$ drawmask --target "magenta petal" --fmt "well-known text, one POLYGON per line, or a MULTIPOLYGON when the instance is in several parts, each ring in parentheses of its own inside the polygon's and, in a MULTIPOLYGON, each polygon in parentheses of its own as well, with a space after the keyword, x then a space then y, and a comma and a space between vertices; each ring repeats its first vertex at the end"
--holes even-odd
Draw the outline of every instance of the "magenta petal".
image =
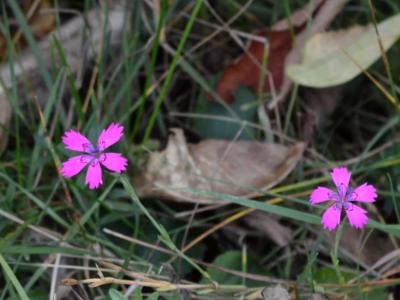
POLYGON ((100 150, 102 151, 120 140, 123 135, 124 130, 123 126, 117 123, 112 123, 106 128, 102 131, 100 135, 97 143, 100 150))
POLYGON ((331 174, 332 179, 340 192, 341 188, 347 189, 348 186, 350 181, 351 176, 351 172, 345 167, 337 167, 339 168, 334 168, 331 173, 331 174))
POLYGON ((62 142, 64 143, 66 149, 72 150, 73 151, 86 152, 89 150, 88 149, 92 148, 91 142, 84 136, 78 132, 74 130, 70 130, 66 132, 62 138, 62 142))
POLYGON ((348 217, 350 224, 356 228, 359 229, 363 228, 368 222, 367 211, 353 204, 347 209, 346 208, 346 213, 348 217))
POLYGON ((80 155, 80 156, 71 157, 65 162, 63 164, 60 173, 65 177, 70 177, 74 176, 82 171, 82 169, 86 166, 88 162, 88 158, 84 155, 80 155))
POLYGON ((324 187, 317 187, 312 193, 310 197, 310 203, 312 204, 316 204, 331 200, 334 200, 330 198, 333 192, 334 193, 331 189, 324 187))
POLYGON ((101 164, 111 171, 118 173, 122 173, 121 172, 126 170, 126 165, 127 167, 128 160, 119 153, 105 153, 100 156, 99 160, 100 160, 101 164))
POLYGON ((102 181, 102 172, 100 164, 98 160, 93 160, 89 165, 88 170, 86 176, 86 183, 89 187, 91 189, 95 189, 99 187, 103 182, 102 181))
POLYGON ((377 195, 375 187, 369 184, 365 183, 356 188, 353 193, 354 193, 353 200, 352 198, 353 201, 366 202, 368 203, 376 201, 377 195))
POLYGON ((341 209, 338 209, 335 204, 331 206, 324 212, 324 213, 322 217, 321 224, 323 224, 324 228, 331 231, 332 230, 334 230, 340 222, 341 214, 341 209))

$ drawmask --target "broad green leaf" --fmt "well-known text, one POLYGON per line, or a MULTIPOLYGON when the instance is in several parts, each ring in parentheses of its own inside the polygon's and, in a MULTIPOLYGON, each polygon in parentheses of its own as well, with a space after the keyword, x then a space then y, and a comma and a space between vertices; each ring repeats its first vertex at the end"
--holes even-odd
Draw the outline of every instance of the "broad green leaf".
MULTIPOLYGON (((345 83, 357 76, 370 66, 381 57, 382 52, 380 48, 377 35, 374 26, 371 24, 364 27, 360 26, 356 26, 339 31, 320 33, 313 36, 306 42, 302 63, 298 64, 288 65, 286 72, 288 77, 295 82, 305 86, 321 88, 333 86, 345 83)), ((385 20, 377 25, 378 31, 385 51, 389 49, 400 37, 400 13, 385 20)))
POLYGON ((158 300, 159 297, 159 293, 157 292, 155 292, 151 294, 147 297, 147 300, 158 300))
POLYGON ((193 127, 203 138, 216 139, 226 139, 231 140, 235 138, 242 139, 254 139, 255 135, 255 129, 246 125, 246 123, 255 123, 257 118, 257 104, 255 106, 256 96, 249 88, 241 87, 236 91, 235 100, 231 105, 208 100, 201 94, 197 101, 195 112, 203 117, 195 118, 193 120, 193 127))
POLYGON ((108 293, 111 299, 112 300, 127 300, 127 299, 122 293, 115 289, 110 289, 108 293))
MULTIPOLYGON (((222 267, 235 270, 241 270, 242 264, 241 260, 242 255, 240 251, 228 251, 216 257, 212 264, 222 267)), ((209 267, 207 270, 210 275, 214 280, 220 284, 231 284, 233 285, 241 283, 241 278, 225 272, 221 270, 215 268, 209 267)))
MULTIPOLYGON (((215 258, 212 264, 220 267, 232 270, 242 271, 243 266, 242 253, 239 251, 226 251, 215 258)), ((235 285, 239 285, 243 283, 242 277, 231 274, 220 269, 209 266, 207 269, 207 271, 214 280, 220 284, 235 285)), ((253 257, 247 257, 247 265, 246 267, 248 272, 254 274, 263 274, 267 275, 266 272, 260 265, 253 257)), ((252 280, 246 279, 246 285, 251 286, 256 286, 260 284, 259 282, 252 280)), ((201 283, 208 283, 207 279, 203 278, 201 283)))

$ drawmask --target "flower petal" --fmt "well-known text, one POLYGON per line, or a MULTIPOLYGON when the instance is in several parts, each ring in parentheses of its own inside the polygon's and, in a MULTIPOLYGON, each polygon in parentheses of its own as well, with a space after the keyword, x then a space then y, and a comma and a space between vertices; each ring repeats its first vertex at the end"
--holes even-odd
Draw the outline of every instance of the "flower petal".
POLYGON ((86 155, 81 155, 73 157, 72 157, 68 159, 68 160, 64 162, 60 171, 63 176, 68 178, 74 176, 82 171, 82 169, 86 166, 89 161, 86 155))
POLYGON ((70 130, 66 132, 62 138, 62 142, 64 143, 66 149, 74 151, 84 152, 88 152, 89 149, 93 148, 91 142, 84 136, 78 132, 74 130, 70 130))
POLYGON ((322 217, 321 224, 323 224, 324 228, 328 230, 334 230, 340 222, 341 214, 341 209, 338 209, 335 204, 331 206, 324 212, 324 213, 322 217))
POLYGON ((351 204, 349 208, 345 210, 348 217, 349 221, 349 222, 352 226, 358 229, 360 229, 364 227, 368 222, 368 220, 367 211, 358 206, 351 204))
POLYGON ((310 203, 312 204, 316 204, 327 201, 331 200, 335 200, 330 196, 334 193, 331 189, 324 187, 317 187, 312 193, 310 197, 310 203))
POLYGON ((347 190, 350 180, 351 176, 351 172, 345 167, 340 167, 338 168, 334 168, 331 173, 332 180, 333 180, 339 192, 345 192, 345 190, 347 190))
POLYGON ((124 127, 121 125, 117 123, 111 123, 109 126, 102 131, 97 142, 99 150, 102 151, 120 140, 123 135, 124 127))
POLYGON ((102 178, 102 172, 101 167, 99 161, 96 159, 89 164, 88 170, 86 176, 86 183, 89 187, 91 189, 95 189, 97 188, 103 183, 102 178))
POLYGON ((101 155, 100 154, 99 162, 100 160, 101 164, 111 171, 118 173, 122 173, 121 172, 126 170, 126 165, 127 167, 128 160, 119 153, 105 153, 101 155))
POLYGON ((366 202, 368 203, 375 202, 377 197, 377 195, 375 187, 367 183, 364 183, 356 188, 353 192, 352 201, 366 202))

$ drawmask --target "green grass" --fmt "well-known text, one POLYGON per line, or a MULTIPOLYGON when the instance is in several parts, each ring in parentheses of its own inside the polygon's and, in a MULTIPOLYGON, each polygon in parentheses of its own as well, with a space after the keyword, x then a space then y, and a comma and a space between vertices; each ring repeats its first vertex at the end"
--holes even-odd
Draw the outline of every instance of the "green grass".
MULTIPOLYGON (((144 170, 142 163, 153 153, 162 150, 168 139, 168 128, 183 127, 190 142, 198 142, 203 136, 230 136, 233 143, 243 136, 259 141, 272 138, 275 142, 290 145, 302 138, 301 125, 309 109, 303 88, 297 85, 279 109, 263 117, 247 114, 239 109, 263 105, 271 98, 260 91, 241 91, 253 101, 237 108, 224 103, 214 91, 215 81, 226 63, 232 62, 241 50, 226 30, 252 33, 256 29, 264 29, 304 5, 307 1, 282 1, 272 5, 269 1, 255 0, 246 8, 246 0, 222 0, 212 7, 226 23, 226 27, 220 24, 204 1, 160 1, 160 7, 151 7, 156 1, 130 1, 123 9, 129 13, 120 32, 121 41, 115 46, 107 32, 110 24, 101 24, 102 40, 95 55, 86 60, 92 45, 85 43, 76 53, 82 60, 78 71, 71 66, 67 45, 58 37, 51 38, 49 58, 40 50, 38 39, 17 0, 8 0, 0 5, 0 32, 6 43, 6 57, 1 64, 10 66, 11 80, 8 86, 0 79, 5 94, 13 109, 12 120, 6 131, 9 139, 0 159, 0 299, 46 299, 60 292, 58 284, 66 279, 75 280, 114 278, 112 282, 92 288, 85 282, 79 286, 72 285, 67 298, 74 299, 76 292, 84 299, 180 299, 187 294, 203 299, 235 298, 240 299, 261 299, 264 288, 279 283, 297 299, 309 299, 311 293, 351 299, 387 299, 390 293, 398 292, 398 277, 391 266, 400 241, 399 208, 400 163, 399 114, 395 107, 368 78, 362 75, 343 86, 343 97, 334 110, 320 121, 301 160, 283 182, 253 199, 195 188, 169 189, 190 196, 211 197, 223 205, 201 212, 203 206, 188 202, 168 201, 161 197, 139 198, 132 179, 144 170), (351 168, 354 183, 370 182, 377 186, 379 198, 375 205, 368 205, 370 220, 365 229, 357 232, 358 248, 354 248, 354 231, 345 220, 337 235, 327 233, 319 223, 325 205, 309 206, 308 195, 317 185, 331 185, 328 171, 339 164, 351 168), (128 171, 120 176, 103 171, 104 186, 92 192, 85 184, 85 172, 68 180, 59 175, 60 164, 73 154, 62 147, 62 133, 71 128, 78 129, 92 140, 111 122, 119 122, 125 126, 125 137, 113 148, 129 159, 128 171), (238 217, 246 208, 265 213, 266 224, 278 226, 273 233, 251 227, 245 217, 238 217), (35 75, 17 76, 16 70, 21 56, 20 46, 31 53, 38 66, 35 75), (198 101, 206 101, 205 93, 213 96, 219 103, 218 110, 202 111, 198 101), (186 250, 191 241, 224 221, 228 224, 213 233, 203 237, 186 250), (124 279, 155 286, 135 290, 124 279), (23 34, 24 46, 12 43, 17 29, 23 34), (211 133, 196 125, 196 118, 204 118, 211 133), (284 237, 284 232, 289 232, 288 242, 280 244, 275 237, 284 237), (264 133, 267 121, 273 130, 264 133), (241 130, 256 133, 242 136, 241 130)), ((398 42, 387 54, 387 64, 380 61, 368 70, 396 100, 399 96, 400 49, 398 42)), ((373 20, 368 1, 350 1, 330 27, 341 28, 373 20)), ((62 12, 56 26, 63 26, 67 19, 99 7, 97 1, 66 1, 54 1, 55 9, 62 12), (73 14, 64 8, 74 8, 78 14, 73 14)), ((377 22, 400 12, 400 5, 392 1, 374 2, 377 22)), ((103 5, 100 10, 104 17, 113 9, 103 5)), ((86 31, 85 42, 93 33, 93 28, 86 31)))

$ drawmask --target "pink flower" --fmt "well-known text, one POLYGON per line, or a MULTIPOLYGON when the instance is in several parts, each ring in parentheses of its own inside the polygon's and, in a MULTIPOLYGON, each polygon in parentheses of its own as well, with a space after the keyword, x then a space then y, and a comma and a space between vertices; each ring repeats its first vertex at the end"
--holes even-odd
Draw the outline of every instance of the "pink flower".
POLYGON ((101 165, 113 172, 120 173, 126 170, 127 163, 127 159, 123 157, 120 153, 104 152, 104 150, 119 141, 123 135, 124 127, 117 123, 113 123, 101 132, 95 147, 85 136, 74 130, 70 130, 65 133, 62 139, 66 149, 81 152, 84 154, 69 158, 66 162, 63 163, 61 170, 62 175, 69 178, 76 175, 81 172, 86 165, 88 165, 88 169, 85 182, 89 187, 91 189, 96 189, 103 183, 101 165))
POLYGON ((312 193, 310 197, 310 204, 316 204, 328 201, 334 201, 336 202, 324 212, 321 222, 326 230, 334 230, 340 222, 342 208, 344 209, 351 225, 356 228, 359 229, 363 228, 368 222, 367 211, 358 206, 353 204, 353 202, 362 202, 371 203, 376 201, 377 195, 375 187, 367 183, 362 184, 354 189, 349 186, 351 174, 347 168, 341 167, 332 169, 331 175, 332 179, 336 186, 337 192, 333 191, 326 187, 317 187, 312 193))

